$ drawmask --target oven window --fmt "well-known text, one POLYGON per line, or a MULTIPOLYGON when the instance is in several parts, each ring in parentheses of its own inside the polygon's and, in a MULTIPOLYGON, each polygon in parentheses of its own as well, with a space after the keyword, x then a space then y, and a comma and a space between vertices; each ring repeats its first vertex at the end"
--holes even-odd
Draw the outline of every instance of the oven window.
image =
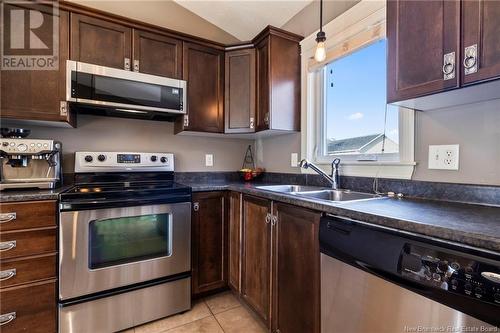
POLYGON ((171 256, 171 231, 171 214, 153 214, 146 215, 95 220, 89 223, 89 265, 90 269, 94 269, 166 256, 171 256))

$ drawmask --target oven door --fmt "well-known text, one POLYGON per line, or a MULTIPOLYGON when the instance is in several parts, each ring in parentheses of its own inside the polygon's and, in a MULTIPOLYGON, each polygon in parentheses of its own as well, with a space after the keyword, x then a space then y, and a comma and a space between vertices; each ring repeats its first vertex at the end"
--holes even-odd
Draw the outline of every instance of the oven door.
POLYGON ((190 268, 191 229, 190 224, 191 204, 187 202, 172 204, 167 204, 61 212, 60 217, 60 227, 59 298, 63 300, 84 296, 169 276, 189 272, 190 268))

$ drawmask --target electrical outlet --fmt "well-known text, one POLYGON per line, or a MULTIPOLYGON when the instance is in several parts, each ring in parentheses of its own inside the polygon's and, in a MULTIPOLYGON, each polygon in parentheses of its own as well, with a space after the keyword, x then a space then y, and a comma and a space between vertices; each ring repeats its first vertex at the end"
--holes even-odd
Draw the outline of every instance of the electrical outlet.
POLYGON ((429 145, 429 159, 428 168, 431 169, 454 170, 459 170, 459 145, 429 145))
POLYGON ((291 153, 291 167, 297 167, 298 165, 298 153, 291 153))
POLYGON ((208 167, 212 167, 214 162, 214 158, 213 154, 206 154, 205 157, 205 165, 208 167))

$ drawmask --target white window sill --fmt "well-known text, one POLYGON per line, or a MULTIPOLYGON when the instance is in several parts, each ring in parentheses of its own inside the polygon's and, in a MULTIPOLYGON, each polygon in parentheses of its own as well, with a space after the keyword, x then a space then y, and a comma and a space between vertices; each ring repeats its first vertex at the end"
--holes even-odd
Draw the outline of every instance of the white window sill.
MULTIPOLYGON (((366 162, 362 161, 358 162, 354 161, 347 161, 340 164, 340 175, 343 176, 366 177, 391 178, 392 179, 411 179, 416 163, 414 162, 366 162)), ((316 163, 319 167, 328 173, 330 172, 331 164, 323 163, 316 163)), ((316 174, 315 172, 307 169, 301 169, 302 173, 316 174)))

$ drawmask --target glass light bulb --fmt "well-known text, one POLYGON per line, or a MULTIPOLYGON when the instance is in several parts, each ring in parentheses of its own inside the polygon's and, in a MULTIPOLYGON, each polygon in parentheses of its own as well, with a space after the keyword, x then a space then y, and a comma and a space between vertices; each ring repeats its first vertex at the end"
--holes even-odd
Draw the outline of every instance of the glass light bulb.
POLYGON ((325 60, 326 58, 326 53, 325 46, 324 42, 318 42, 314 57, 317 62, 321 62, 325 60))

